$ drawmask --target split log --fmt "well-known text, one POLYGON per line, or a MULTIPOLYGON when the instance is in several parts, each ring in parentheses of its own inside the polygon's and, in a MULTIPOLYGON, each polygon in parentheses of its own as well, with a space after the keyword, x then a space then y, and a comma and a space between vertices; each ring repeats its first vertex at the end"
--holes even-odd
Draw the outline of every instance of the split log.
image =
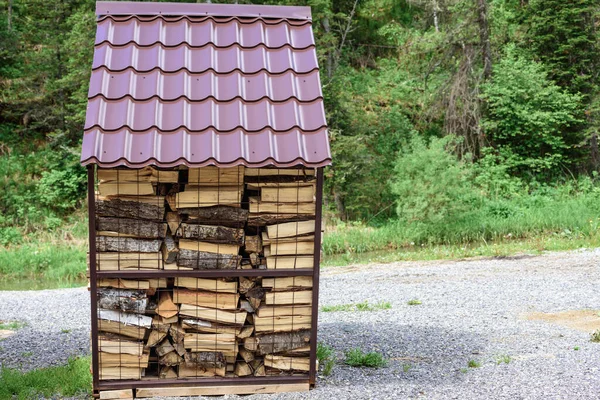
POLYGON ((99 252, 111 252, 109 251, 125 253, 139 252, 144 253, 157 253, 160 249, 163 240, 154 240, 130 238, 116 237, 100 236, 96 238, 96 250, 99 252))
POLYGON ((185 335, 185 330, 178 324, 171 324, 170 328, 169 333, 171 337, 175 343, 179 343, 183 342, 185 335))
POLYGON ((211 166, 205 166, 207 167, 195 168, 190 168, 188 171, 188 183, 196 185, 209 185, 213 186, 240 185, 244 183, 244 166, 239 166, 226 168, 211 166))
POLYGON ((103 367, 126 367, 147 368, 149 360, 149 353, 144 353, 140 355, 122 354, 99 352, 99 364, 103 367))
POLYGON ((114 253, 97 253, 97 269, 101 271, 110 270, 146 269, 151 270, 163 269, 163 263, 161 255, 159 252, 153 253, 114 253))
POLYGON ((150 282, 146 280, 134 280, 114 278, 105 278, 97 280, 97 287, 110 287, 120 289, 135 289, 146 290, 150 288, 150 282))
POLYGON ((312 288, 312 277, 308 276, 299 276, 295 277, 286 277, 268 278, 264 278, 262 282, 262 287, 269 288, 273 291, 279 291, 288 290, 299 289, 303 288, 308 289, 312 288))
POLYGON ((98 217, 96 220, 96 229, 99 231, 110 231, 142 238, 164 238, 166 233, 167 227, 166 223, 143 220, 143 219, 120 218, 110 217, 98 217))
POLYGON ((256 310, 256 317, 262 318, 286 316, 311 316, 312 311, 312 307, 309 305, 292 305, 288 306, 263 306, 256 310))
POLYGON ((177 377, 177 373, 172 367, 168 366, 162 366, 160 367, 159 378, 162 379, 176 379, 177 377))
POLYGON ((269 354, 264 356, 264 366, 274 368, 281 370, 287 370, 310 371, 310 359, 306 357, 292 357, 280 356, 269 354))
POLYGON ((202 334, 193 333, 185 335, 184 345, 186 349, 189 349, 193 352, 222 352, 224 356, 237 356, 238 350, 238 345, 235 339, 235 335, 229 334, 202 334))
POLYGON ((296 241, 298 242, 284 243, 270 243, 270 256, 290 255, 303 254, 307 255, 310 254, 314 254, 315 249, 314 245, 314 241, 296 241))
POLYGON ((103 198, 96 199, 96 214, 100 216, 142 219, 147 220, 162 221, 165 213, 164 197, 154 196, 146 196, 138 198, 125 198, 121 197, 103 198))
POLYGON ((251 375, 252 375, 253 372, 249 365, 246 362, 240 361, 235 364, 234 374, 240 377, 251 375))
POLYGON ((245 295, 247 299, 255 310, 259 308, 263 299, 265 296, 265 292, 263 288, 259 286, 256 286, 250 289, 249 289, 245 295))
POLYGON ((146 347, 147 348, 156 346, 159 343, 166 337, 167 333, 163 331, 156 330, 152 330, 146 342, 145 348, 146 347))
POLYGON ((180 214, 186 215, 195 222, 210 225, 218 225, 238 228, 243 227, 248 218, 248 210, 242 209, 237 207, 221 206, 214 207, 207 207, 181 208, 177 209, 180 214))
POLYGON ((134 196, 155 195, 155 190, 153 185, 148 182, 123 182, 109 181, 107 182, 100 182, 98 185, 98 191, 101 196, 114 196, 127 195, 134 196))
POLYGON ((136 313, 144 313, 147 306, 148 300, 146 291, 142 290, 119 289, 107 288, 97 288, 98 307, 110 310, 118 310, 136 313))
MULTIPOLYGON (((282 223, 299 221, 314 220, 314 214, 312 213, 301 214, 295 213, 283 213, 279 214, 274 211, 268 212, 260 212, 262 213, 254 212, 249 214, 248 219, 248 226, 256 227, 265 226, 282 223)), ((272 209, 274 207, 269 207, 272 209)))
POLYGON ((241 260, 241 256, 237 255, 223 254, 218 254, 206 252, 190 250, 180 249, 177 265, 180 266, 196 269, 237 269, 241 260))
POLYGON ((145 337, 147 329, 137 326, 128 325, 121 323, 117 321, 113 321, 102 319, 98 319, 98 330, 102 332, 114 333, 121 337, 125 337, 137 339, 141 340, 145 337))
POLYGON ((248 313, 244 311, 228 311, 211 308, 197 306, 186 304, 181 304, 179 314, 192 317, 220 323, 235 325, 243 325, 244 322, 248 313))
POLYGON ((161 246, 161 250, 164 263, 172 263, 176 262, 179 251, 179 249, 176 245, 171 235, 167 234, 161 246))
POLYGON ((189 289, 201 290, 225 293, 237 293, 238 289, 238 281, 227 281, 219 279, 203 278, 181 277, 175 277, 175 286, 188 288, 189 289))
MULTIPOLYGON (((300 331, 285 333, 275 333, 267 334, 256 337, 256 351, 258 355, 263 355, 271 353, 276 353, 288 351, 306 346, 310 341, 310 330, 300 330, 300 331)), ((248 348, 245 340, 244 347, 248 348)))
POLYGON ((121 354, 129 354, 137 356, 141 356, 143 352, 143 348, 144 346, 142 342, 125 340, 119 340, 100 338, 98 341, 98 351, 106 353, 121 354))
POLYGON ((294 205, 309 202, 315 201, 315 187, 311 185, 309 186, 283 187, 261 187, 261 201, 266 202, 289 203, 294 205))
POLYGON ((243 328, 237 326, 223 325, 217 324, 213 322, 200 320, 196 319, 183 319, 182 324, 183 328, 194 331, 198 332, 209 333, 226 333, 233 334, 237 336, 243 328))
POLYGON ((239 355, 243 358, 246 363, 249 363, 255 360, 255 358, 254 353, 244 348, 240 348, 239 351, 239 355))
POLYGON ((238 338, 240 339, 244 339, 250 337, 254 331, 254 326, 252 325, 248 325, 250 326, 244 326, 241 330, 237 335, 238 338))
POLYGON ((300 329, 307 329, 311 327, 311 316, 293 316, 282 316, 261 318, 255 316, 254 321, 255 329, 257 333, 272 332, 283 332, 294 331, 300 329))
POLYGON ((184 356, 186 364, 191 364, 199 366, 205 368, 222 368, 226 366, 226 361, 225 357, 222 352, 216 352, 202 351, 200 352, 186 352, 184 356))
POLYGON ((200 377, 210 377, 219 376, 224 377, 226 373, 226 368, 208 368, 208 369, 194 365, 188 365, 184 363, 179 365, 178 370, 178 378, 187 378, 191 377, 195 378, 200 377))
POLYGON ((236 207, 240 206, 244 186, 205 187, 195 186, 186 186, 185 191, 177 193, 167 196, 167 200, 172 210, 177 210, 181 208, 189 208, 196 207, 200 208, 226 205, 236 207))
POLYGON ((314 265, 314 256, 278 256, 266 257, 267 269, 312 269, 314 265))
POLYGON ((262 361, 255 366, 257 367, 253 367, 254 371, 254 376, 266 376, 266 373, 264 365, 262 361))
POLYGON ((270 239, 275 239, 289 237, 299 236, 316 232, 315 231, 315 220, 308 220, 310 221, 291 222, 267 226, 267 232, 270 239))
POLYGON ((175 348, 168 339, 166 339, 156 347, 156 352, 159 357, 163 357, 167 354, 175 351, 175 348))
POLYGON ((100 400, 128 400, 133 399, 133 389, 123 389, 121 390, 110 390, 100 391, 99 396, 100 400))
POLYGON ((304 291, 298 291, 276 292, 272 292, 266 293, 265 300, 266 305, 278 305, 301 304, 312 304, 312 290, 306 290, 304 291))
POLYGON ((261 236, 259 235, 255 235, 253 236, 246 236, 245 239, 245 248, 246 252, 251 253, 260 253, 262 250, 262 243, 261 236))
POLYGON ((311 201, 312 202, 278 202, 264 201, 256 197, 249 197, 249 209, 250 213, 264 213, 281 215, 279 214, 302 214, 314 216, 315 214, 315 203, 311 201))
POLYGON ((217 243, 243 245, 244 241, 244 233, 243 229, 240 229, 223 226, 213 225, 205 225, 182 223, 177 232, 177 236, 189 239, 193 239, 217 243))
POLYGON ((167 183, 177 183, 178 181, 179 171, 171 171, 159 170, 152 167, 148 166, 140 169, 119 169, 115 168, 105 169, 97 169, 97 178, 102 181, 117 181, 122 182, 126 181, 135 182, 151 182, 156 183, 160 182, 167 183))
POLYGON ((275 179, 276 178, 286 181, 294 179, 314 179, 315 171, 314 169, 306 168, 288 168, 284 169, 278 168, 266 168, 246 168, 244 171, 244 178, 246 182, 261 181, 265 180, 266 181, 271 178, 275 179))
POLYGON ((194 291, 187 289, 174 288, 173 291, 173 299, 174 303, 183 303, 207 307, 213 307, 215 308, 232 310, 237 309, 239 298, 239 294, 227 293, 223 293, 199 291, 194 291))
POLYGON ((177 315, 178 309, 177 305, 173 303, 171 293, 167 291, 160 292, 160 297, 158 305, 156 309, 156 313, 162 317, 169 318, 173 317, 177 315))
POLYGON ((250 313, 253 313, 255 310, 252 306, 249 301, 245 300, 241 300, 243 301, 240 301, 240 309, 244 310, 250 313))
POLYGON ((183 363, 183 357, 179 356, 176 352, 171 352, 161 357, 159 357, 159 361, 158 361, 160 365, 171 366, 176 366, 182 363, 183 363))
POLYGON ((178 247, 183 250, 191 250, 195 251, 211 253, 225 255, 237 255, 239 252, 239 246, 230 244, 217 244, 203 241, 199 241, 186 239, 180 239, 178 247))
POLYGON ((152 318, 147 316, 135 314, 129 314, 111 310, 100 309, 98 312, 98 318, 103 320, 112 321, 118 322, 126 325, 130 325, 143 328, 150 329, 152 324, 152 318))
POLYGON ((127 367, 104 367, 100 366, 99 371, 99 380, 110 380, 129 379, 133 379, 138 380, 142 378, 142 373, 143 369, 139 368, 127 367))
POLYGON ((153 329, 161 332, 168 333, 170 326, 170 324, 165 322, 159 315, 155 315, 152 320, 152 327, 153 329))
POLYGON ((181 223, 181 217, 179 213, 175 212, 167 212, 166 216, 166 220, 169 227, 169 229, 172 235, 175 235, 181 223))

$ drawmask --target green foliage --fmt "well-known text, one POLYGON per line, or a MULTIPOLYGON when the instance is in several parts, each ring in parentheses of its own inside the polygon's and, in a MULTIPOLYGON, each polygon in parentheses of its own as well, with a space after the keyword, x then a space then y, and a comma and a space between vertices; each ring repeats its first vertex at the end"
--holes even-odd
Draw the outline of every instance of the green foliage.
POLYGON ((433 139, 428 146, 422 139, 414 138, 410 144, 409 149, 398 156, 395 166, 391 186, 392 190, 396 197, 398 218, 405 223, 426 224, 435 224, 446 223, 467 217, 472 211, 480 206, 481 200, 477 191, 473 186, 471 172, 464 163, 444 149, 453 143, 451 136, 443 139, 433 139))
POLYGON ((549 80, 543 66, 517 54, 515 48, 509 47, 505 57, 496 64, 492 81, 482 86, 482 98, 487 102, 488 114, 484 121, 483 125, 497 151, 500 160, 512 174, 535 176, 539 174, 546 177, 557 173, 561 164, 568 163, 567 153, 584 138, 580 135, 577 139, 564 137, 565 129, 581 122, 579 113, 581 97, 566 92, 549 80))
POLYGON ((597 0, 579 0, 575 1, 553 0, 531 0, 524 12, 524 16, 527 28, 526 43, 535 56, 551 68, 551 77, 562 87, 574 93, 590 93, 598 83, 597 65, 600 60, 600 47, 598 43, 598 37, 595 26, 599 10, 597 0))
POLYGON ((322 374, 325 376, 329 376, 331 373, 335 365, 335 356, 333 348, 329 345, 318 342, 317 345, 317 357, 320 366, 322 370, 322 374))
POLYGON ((591 342, 600 343, 600 328, 592 333, 590 338, 591 342))
POLYGON ((503 363, 508 364, 510 363, 512 359, 510 355, 505 354, 503 355, 498 355, 496 358, 496 364, 498 365, 503 363))
POLYGON ((350 366, 354 367, 358 367, 381 368, 387 366, 388 362, 381 353, 375 352, 371 352, 365 353, 360 349, 356 348, 350 350, 345 353, 345 363, 350 366))
POLYGON ((407 304, 411 306, 416 305, 421 305, 422 303, 422 301, 418 299, 412 299, 408 301, 407 304))
POLYGON ((391 303, 386 301, 381 301, 377 303, 372 304, 367 301, 364 301, 359 303, 353 304, 346 304, 327 306, 322 306, 321 309, 322 312, 338 312, 342 311, 346 312, 355 311, 372 311, 392 309, 391 303))
POLYGON ((90 373, 90 357, 70 359, 67 365, 34 370, 27 372, 22 372, 16 369, 2 368, 0 371, 0 399, 21 399, 25 400, 39 397, 50 398, 56 396, 61 398, 79 395, 87 395, 91 394, 92 377, 90 373))
POLYGON ((481 367, 481 363, 475 360, 469 360, 467 365, 468 365, 469 368, 477 368, 481 367))
POLYGON ((0 319, 0 330, 16 330, 26 325, 25 323, 17 321, 1 321, 0 319))

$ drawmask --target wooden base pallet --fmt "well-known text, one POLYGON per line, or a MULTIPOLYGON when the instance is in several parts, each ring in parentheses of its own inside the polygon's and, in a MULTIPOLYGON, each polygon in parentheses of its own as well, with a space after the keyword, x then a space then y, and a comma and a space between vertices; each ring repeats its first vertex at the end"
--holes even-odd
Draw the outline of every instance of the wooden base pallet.
POLYGON ((135 398, 170 397, 201 396, 245 395, 256 394, 265 394, 289 392, 301 392, 309 390, 309 383, 288 383, 284 384, 250 385, 222 385, 204 386, 147 388, 100 391, 100 400, 120 400, 133 399, 135 394, 135 398))

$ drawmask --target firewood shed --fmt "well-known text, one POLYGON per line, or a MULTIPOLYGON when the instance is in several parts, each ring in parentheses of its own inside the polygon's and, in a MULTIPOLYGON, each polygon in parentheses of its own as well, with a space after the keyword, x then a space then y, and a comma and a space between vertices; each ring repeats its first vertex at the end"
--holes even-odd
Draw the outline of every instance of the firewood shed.
POLYGON ((266 393, 308 390, 315 382, 323 168, 332 163, 309 7, 169 3, 97 2, 97 27, 81 161, 88 169, 92 364, 94 393, 102 399, 144 397, 266 393))

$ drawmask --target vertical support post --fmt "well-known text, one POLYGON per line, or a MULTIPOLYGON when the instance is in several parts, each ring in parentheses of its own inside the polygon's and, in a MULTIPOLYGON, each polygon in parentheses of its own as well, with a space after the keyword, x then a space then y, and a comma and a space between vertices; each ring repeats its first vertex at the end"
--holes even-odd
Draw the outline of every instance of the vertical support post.
POLYGON ((317 171, 316 201, 315 218, 314 252, 313 273, 312 298, 311 318, 310 357, 309 383, 314 386, 316 382, 317 367, 316 363, 317 359, 317 343, 318 309, 319 280, 321 249, 322 201, 323 193, 323 169, 321 166, 317 171))
POLYGON ((96 263, 96 237, 95 214, 95 172, 94 165, 87 165, 88 179, 88 205, 89 239, 89 263, 91 314, 91 332, 92 362, 93 390, 95 393, 98 389, 99 377, 98 342, 98 329, 97 306, 97 285, 96 272, 97 268, 96 263))

